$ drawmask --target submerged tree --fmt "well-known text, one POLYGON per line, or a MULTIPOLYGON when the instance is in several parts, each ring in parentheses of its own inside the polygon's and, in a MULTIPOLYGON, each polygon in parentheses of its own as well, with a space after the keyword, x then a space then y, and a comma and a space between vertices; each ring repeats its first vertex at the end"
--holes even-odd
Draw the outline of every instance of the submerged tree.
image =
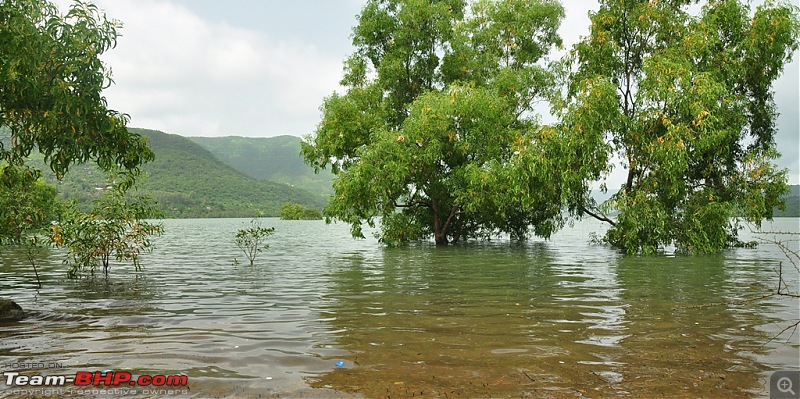
POLYGON ((131 262, 138 271, 140 267, 140 255, 152 249, 151 237, 160 235, 163 231, 163 225, 146 220, 161 217, 162 213, 149 197, 131 195, 128 191, 129 184, 115 184, 106 190, 94 203, 93 209, 86 213, 74 209, 62 222, 52 225, 50 239, 58 247, 64 247, 69 251, 66 263, 70 265, 69 276, 76 277, 86 270, 93 274, 96 267, 102 264, 104 275, 108 276, 109 267, 112 259, 131 262))
POLYGON ((563 156, 578 174, 564 178, 569 203, 575 214, 586 214, 612 224, 605 239, 612 245, 631 253, 649 253, 672 243, 681 251, 715 252, 736 242, 736 217, 759 224, 762 218, 771 218, 774 206, 782 206, 781 195, 787 191, 786 172, 775 167, 775 108, 771 86, 798 47, 798 7, 783 3, 768 2, 753 13, 740 0, 706 2, 698 16, 687 11, 693 1, 602 0, 599 11, 591 15, 591 33, 575 46, 571 58, 577 68, 570 75, 566 101, 558 104, 562 121, 559 140, 564 144, 563 156), (627 173, 626 181, 608 203, 598 207, 589 197, 589 181, 607 177, 618 160, 627 173))
POLYGON ((249 260, 249 264, 252 266, 257 255, 264 250, 268 249, 269 245, 265 242, 268 237, 274 233, 275 229, 271 227, 270 228, 262 227, 258 219, 255 218, 250 221, 250 227, 238 230, 234 240, 236 244, 243 252, 249 260))
POLYGON ((520 238, 527 236, 531 224, 538 235, 547 236, 561 224, 560 195, 555 162, 542 154, 553 129, 539 125, 532 106, 551 88, 551 73, 541 64, 552 46, 562 43, 556 32, 564 11, 556 1, 479 1, 469 6, 462 0, 369 0, 359 16, 353 41, 358 50, 345 63, 345 75, 342 81, 348 92, 327 97, 322 108, 324 115, 315 134, 303 144, 303 156, 315 168, 331 167, 335 174, 334 193, 324 215, 351 223, 353 236, 362 237, 362 222, 374 226, 376 217, 381 219, 381 241, 391 244, 433 237, 437 246, 505 231, 520 238))
POLYGON ((64 203, 57 198, 55 187, 45 183, 37 171, 22 166, 5 164, 0 166, 0 233, 0 245, 12 245, 19 246, 32 267, 37 279, 37 284, 41 289, 41 282, 36 264, 36 258, 49 244, 47 237, 51 221, 59 219, 64 209, 64 203))
POLYGON ((308 208, 300 204, 290 202, 286 202, 281 206, 280 213, 280 218, 283 220, 318 220, 323 218, 318 209, 308 208))

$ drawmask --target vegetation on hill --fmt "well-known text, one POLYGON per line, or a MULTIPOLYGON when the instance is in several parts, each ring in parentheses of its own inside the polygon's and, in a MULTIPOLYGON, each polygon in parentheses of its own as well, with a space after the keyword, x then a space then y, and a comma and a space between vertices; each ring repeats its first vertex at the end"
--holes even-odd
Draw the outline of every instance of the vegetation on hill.
POLYGON ((294 136, 285 135, 283 136, 260 138, 231 136, 223 137, 190 137, 188 138, 206 149, 218 159, 239 171, 253 178, 288 184, 302 189, 327 199, 333 193, 332 186, 333 174, 326 171, 316 174, 313 169, 305 163, 300 155, 301 147, 301 138, 294 136))
POLYGON ((777 217, 800 217, 800 185, 793 185, 789 187, 790 191, 785 197, 785 206, 786 206, 784 210, 777 210, 776 208, 774 215, 777 217))
MULTIPOLYGON (((321 209, 325 203, 323 198, 285 184, 258 180, 243 174, 218 160, 207 150, 188 139, 181 136, 150 130, 131 128, 130 130, 148 138, 150 146, 157 158, 142 168, 147 175, 138 191, 143 195, 150 195, 158 202, 166 217, 177 218, 210 217, 249 217, 253 215, 279 216, 281 204, 292 202, 311 208, 321 209)), ((104 174, 99 172, 93 165, 79 165, 62 181, 56 182, 51 175, 47 178, 57 186, 60 195, 69 198, 76 198, 81 204, 87 204, 105 190, 107 183, 104 174)))

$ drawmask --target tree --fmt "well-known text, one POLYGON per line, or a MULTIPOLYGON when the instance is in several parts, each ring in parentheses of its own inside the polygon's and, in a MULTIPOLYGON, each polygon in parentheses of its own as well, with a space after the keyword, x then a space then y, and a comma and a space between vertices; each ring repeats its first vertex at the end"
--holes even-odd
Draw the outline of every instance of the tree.
POLYGON ((348 92, 327 97, 322 107, 323 117, 314 136, 308 137, 302 146, 305 159, 317 169, 330 167, 337 176, 334 183, 335 194, 324 212, 327 217, 350 223, 353 236, 362 238, 362 222, 374 226, 377 218, 381 221, 380 241, 391 244, 433 237, 437 245, 504 232, 519 238, 527 237, 529 225, 533 225, 535 233, 546 237, 561 224, 560 197, 554 163, 542 155, 543 145, 553 130, 538 123, 532 106, 548 92, 551 75, 541 62, 552 46, 561 43, 556 31, 563 16, 563 9, 556 1, 478 1, 469 7, 461 0, 371 0, 363 7, 353 34, 357 52, 346 60, 343 83, 348 92))
POLYGON ((284 220, 317 220, 323 218, 318 210, 304 207, 303 205, 287 202, 281 206, 280 218, 284 220))
POLYGON ((571 167, 564 174, 566 201, 574 213, 594 217, 612 225, 604 240, 628 253, 649 253, 672 243, 681 251, 714 252, 736 243, 737 215, 756 224, 772 215, 774 206, 782 204, 781 196, 787 192, 786 172, 775 167, 775 108, 771 86, 798 47, 798 7, 770 1, 753 12, 739 0, 705 2, 698 16, 688 12, 692 1, 603 0, 599 10, 591 15, 591 33, 575 46, 569 59, 575 67, 569 77, 565 101, 555 103, 561 118, 559 133, 565 159, 571 167), (589 197, 589 181, 606 179, 619 160, 627 175, 626 181, 608 203, 598 206, 589 197))
POLYGON ((24 244, 27 233, 49 228, 50 222, 59 218, 64 205, 57 199, 55 187, 46 184, 39 176, 38 171, 15 165, 1 165, 0 170, 0 232, 0 244, 24 244))
MULTIPOLYGON (((58 207, 54 189, 37 181, 42 172, 24 164, 34 150, 43 154, 45 162, 60 180, 74 163, 92 161, 108 172, 120 170, 123 178, 117 190, 123 192, 133 185, 141 164, 155 158, 143 137, 127 130, 128 116, 109 109, 101 92, 112 83, 109 70, 99 57, 115 45, 120 23, 106 19, 94 5, 77 0, 63 16, 55 5, 45 0, 10 0, 0 2, 0 165, 4 169, 0 180, 13 191, 0 190, 0 242, 27 243, 29 249, 39 248, 42 242, 39 237, 45 224, 49 225, 54 209, 58 207)), ((73 213, 73 218, 61 223, 66 226, 86 227, 86 230, 75 230, 66 236, 53 234, 57 244, 65 245, 68 239, 75 255, 71 275, 88 263, 94 249, 105 253, 104 266, 107 273, 109 253, 131 260, 138 266, 137 253, 149 242, 138 240, 158 230, 135 217, 144 205, 140 202, 134 210, 102 209, 91 215, 73 213), (84 246, 80 255, 78 240, 85 245, 97 244, 103 248, 95 249, 84 246), (98 214, 122 218, 113 220, 95 218, 98 214), (118 236, 111 238, 109 232, 115 232, 118 236)), ((130 205, 112 201, 109 206, 130 205)), ((58 234, 59 225, 53 225, 58 234)))
POLYGON ((127 170, 136 170, 142 163, 152 159, 153 155, 140 135, 129 132, 125 126, 128 116, 106 108, 106 101, 101 92, 112 83, 108 69, 99 56, 115 45, 119 23, 107 20, 94 5, 81 2, 74 3, 66 15, 61 15, 56 6, 45 0, 14 0, 0 2, 0 104, 0 127, 5 128, 10 136, 10 146, 0 144, 0 160, 12 164, 23 164, 25 158, 36 148, 45 156, 45 161, 58 177, 64 176, 71 164, 92 160, 105 170, 120 166, 127 170))
POLYGON ((244 253, 252 266, 257 255, 264 250, 268 249, 269 245, 265 243, 266 238, 273 234, 275 230, 274 228, 266 228, 261 226, 257 218, 253 218, 250 223, 250 227, 248 228, 238 230, 235 239, 236 244, 244 253))
POLYGON ((87 268, 92 275, 97 265, 102 264, 104 274, 107 278, 111 259, 131 262, 137 271, 141 268, 139 257, 144 252, 149 252, 152 248, 151 236, 161 235, 164 226, 145 220, 161 217, 161 212, 149 197, 138 197, 128 194, 127 189, 132 185, 128 184, 115 184, 106 190, 94 203, 93 210, 87 214, 74 209, 60 224, 53 224, 50 239, 58 247, 65 247, 69 252, 66 263, 70 264, 69 277, 76 277, 87 268))
POLYGON ((21 246, 24 254, 33 268, 38 285, 41 289, 41 283, 36 264, 36 258, 48 244, 47 235, 51 221, 59 219, 64 208, 64 203, 56 198, 56 188, 47 184, 40 177, 38 171, 15 165, 1 165, 0 170, 0 233, 0 245, 14 245, 21 246))

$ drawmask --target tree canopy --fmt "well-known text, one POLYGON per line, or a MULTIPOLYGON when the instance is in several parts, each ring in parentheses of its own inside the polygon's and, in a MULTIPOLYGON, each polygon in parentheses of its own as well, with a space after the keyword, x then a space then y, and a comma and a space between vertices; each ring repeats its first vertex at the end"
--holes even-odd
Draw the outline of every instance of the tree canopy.
POLYGON ((140 135, 129 132, 125 126, 128 116, 107 108, 106 100, 100 92, 111 84, 110 72, 99 56, 116 44, 120 22, 107 20, 94 5, 76 1, 63 16, 55 5, 45 0, 9 0, 0 2, 0 127, 9 138, 9 145, 0 144, 0 162, 21 166, 32 151, 39 150, 45 157, 45 161, 57 176, 62 177, 72 164, 93 161, 106 171, 119 166, 128 171, 136 171, 142 163, 152 159, 154 155, 140 135))
POLYGON ((288 202, 281 206, 280 218, 283 220, 318 220, 323 218, 318 209, 308 208, 300 204, 288 202))
POLYGON ((544 62, 551 48, 562 43, 556 32, 564 12, 557 1, 479 1, 469 6, 461 0, 373 0, 366 3, 354 29, 353 42, 358 51, 345 61, 344 85, 347 93, 330 95, 321 107, 324 114, 316 133, 304 142, 303 153, 308 162, 318 168, 330 167, 338 175, 334 182, 335 193, 325 211, 326 216, 351 223, 353 236, 362 236, 361 223, 375 225, 375 218, 381 218, 381 241, 391 244, 430 237, 439 245, 501 232, 525 238, 531 224, 536 234, 547 236, 561 224, 559 184, 553 180, 555 163, 533 144, 546 139, 552 130, 540 124, 532 106, 551 89, 551 74, 544 62))
POLYGON ((591 14, 590 34, 575 46, 566 64, 573 67, 567 81, 565 102, 555 102, 560 113, 560 139, 569 147, 565 160, 585 170, 574 180, 568 203, 576 214, 587 214, 612 224, 606 236, 607 242, 628 252, 651 252, 673 243, 681 251, 715 252, 736 242, 737 216, 757 224, 764 218, 771 218, 774 206, 783 206, 781 196, 787 192, 786 171, 776 168, 775 125, 776 112, 771 86, 798 47, 799 24, 797 6, 769 1, 753 12, 742 1, 713 1, 704 3, 698 16, 688 12, 693 1, 661 1, 603 0, 598 12, 591 14), (587 181, 607 178, 618 163, 626 171, 626 181, 608 203, 599 206, 589 198, 587 181))
POLYGON ((26 232, 49 228, 51 221, 57 219, 63 210, 64 204, 57 200, 55 187, 45 184, 33 170, 10 167, 6 165, 0 165, 0 216, 0 244, 21 244, 26 232))
POLYGON ((605 241, 627 252, 651 252, 673 243, 681 251, 714 252, 736 243, 738 215, 757 224, 781 206, 786 187, 786 171, 775 167, 775 108, 771 86, 798 46, 798 7, 770 1, 753 12, 741 1, 704 1, 698 13, 694 1, 601 0, 599 11, 590 14, 590 32, 561 60, 546 66, 546 56, 562 42, 556 33, 564 12, 557 1, 466 1, 372 0, 365 5, 353 30, 356 52, 345 61, 344 94, 335 93, 324 100, 322 119, 315 134, 306 138, 302 154, 316 168, 330 167, 337 176, 326 216, 351 223, 353 236, 362 236, 361 225, 381 220, 380 240, 391 244, 434 236, 437 245, 504 232, 521 239, 532 232, 545 238, 562 226, 567 216, 590 216, 611 224, 605 241), (619 193, 603 204, 596 204, 589 194, 598 181, 604 189, 618 162, 628 176, 619 193), (541 125, 533 107, 541 99, 548 99, 559 121, 551 126, 541 125))
POLYGON ((33 236, 33 245, 39 247, 38 234, 47 228, 51 228, 51 241, 58 246, 68 246, 73 256, 72 276, 83 266, 92 266, 100 258, 106 272, 112 252, 119 260, 131 260, 138 268, 138 254, 150 247, 148 235, 160 233, 161 227, 140 220, 152 216, 150 200, 126 201, 124 193, 134 185, 142 164, 155 158, 143 137, 126 129, 128 116, 108 108, 101 91, 111 84, 110 72, 99 56, 116 45, 118 21, 109 21, 93 4, 77 1, 63 15, 55 5, 45 0, 8 0, 0 2, 0 206, 0 242, 21 243, 24 237, 33 236), (91 161, 118 180, 112 196, 106 196, 90 214, 73 212, 64 219, 59 214, 68 210, 55 199, 55 189, 40 181, 41 171, 26 163, 34 151, 42 153, 45 163, 60 180, 73 164, 91 161))

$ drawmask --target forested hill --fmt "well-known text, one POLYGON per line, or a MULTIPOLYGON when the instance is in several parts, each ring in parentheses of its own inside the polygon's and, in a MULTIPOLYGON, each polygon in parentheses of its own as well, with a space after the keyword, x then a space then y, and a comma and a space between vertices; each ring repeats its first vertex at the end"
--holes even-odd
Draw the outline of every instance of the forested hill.
POLYGON ((786 201, 786 209, 782 211, 776 209, 775 216, 780 217, 800 217, 800 185, 790 185, 790 194, 787 194, 786 201))
MULTIPOLYGON (((261 213, 267 216, 279 216, 281 204, 292 201, 317 210, 325 206, 326 199, 290 185, 255 179, 240 172, 218 160, 207 150, 185 137, 150 130, 131 128, 131 130, 149 138, 149 143, 156 156, 156 160, 145 165, 143 169, 149 175, 138 192, 152 195, 162 206, 168 217, 251 217, 261 213)), ((80 165, 72 168, 63 182, 56 183, 60 192, 66 196, 85 201, 95 195, 99 188, 105 187, 104 176, 92 166, 80 165)))
POLYGON ((325 169, 316 175, 312 167, 304 163, 300 155, 300 148, 301 138, 294 136, 285 135, 276 137, 258 138, 233 136, 223 137, 188 137, 193 141, 210 151, 215 157, 239 171, 259 180, 267 180, 292 185, 326 198, 332 194, 332 183, 333 175, 325 169))

